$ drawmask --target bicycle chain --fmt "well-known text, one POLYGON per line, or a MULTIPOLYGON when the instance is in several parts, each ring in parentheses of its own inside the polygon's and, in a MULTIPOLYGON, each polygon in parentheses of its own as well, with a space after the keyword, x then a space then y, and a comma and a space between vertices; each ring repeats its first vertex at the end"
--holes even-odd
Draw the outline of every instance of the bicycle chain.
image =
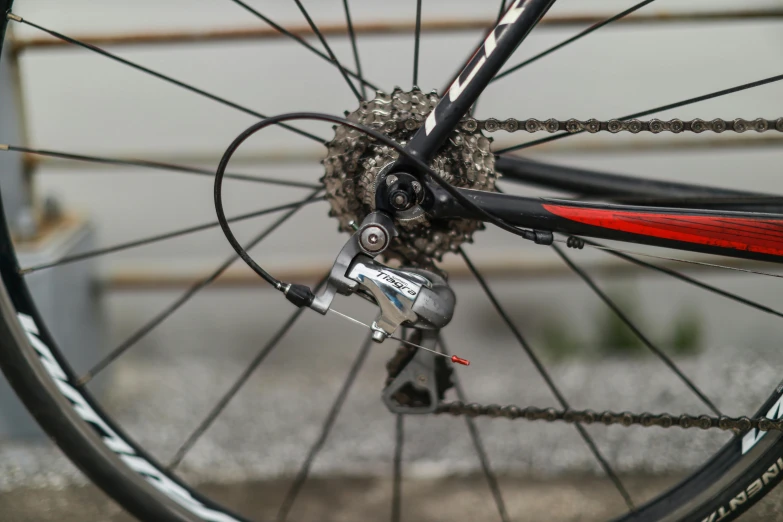
MULTIPOLYGON (((670 428, 675 426, 684 429, 694 428, 744 432, 754 428, 763 431, 783 431, 783 420, 773 420, 766 418, 735 417, 702 415, 697 416, 685 414, 677 416, 666 413, 659 414, 604 411, 600 413, 589 410, 580 410, 530 407, 487 405, 456 401, 440 403, 434 414, 466 415, 471 417, 486 416, 494 418, 522 419, 530 421, 563 422, 569 423, 614 425, 670 428)), ((483 120, 468 118, 461 120, 460 127, 467 132, 485 131, 490 132, 504 131, 509 132, 525 131, 529 133, 542 132, 594 133, 603 132, 617 133, 628 132, 635 134, 642 132, 657 134, 663 132, 679 133, 686 132, 700 133, 705 132, 721 133, 726 132, 743 133, 747 131, 765 132, 770 131, 783 132, 783 117, 773 120, 760 118, 749 120, 739 118, 732 120, 715 119, 708 121, 697 119, 686 121, 675 119, 665 121, 657 119, 645 120, 632 119, 603 121, 591 119, 585 121, 573 119, 565 120, 550 119, 546 120, 530 119, 520 120, 512 118, 501 121, 494 118, 483 120)))
POLYGON ((591 410, 558 410, 554 408, 537 408, 530 406, 523 408, 516 406, 500 406, 493 404, 486 406, 474 403, 468 404, 458 401, 440 403, 434 414, 466 415, 470 417, 478 417, 482 416, 495 418, 520 419, 551 422, 562 421, 571 424, 603 424, 607 426, 620 425, 627 427, 633 426, 669 428, 676 426, 683 429, 698 428, 705 430, 717 428, 724 431, 733 430, 744 432, 753 428, 763 431, 783 431, 783 420, 774 421, 765 417, 750 418, 746 417, 715 417, 708 415, 689 415, 685 414, 677 416, 666 413, 655 414, 649 413, 635 413, 627 412, 617 413, 609 411, 598 413, 591 410))
POLYGON ((766 418, 731 417, 702 415, 696 416, 686 414, 675 416, 667 413, 657 414, 645 413, 639 414, 628 412, 617 413, 609 411, 598 413, 591 410, 559 410, 552 408, 520 407, 516 406, 482 405, 474 403, 466 404, 459 401, 440 403, 434 414, 466 415, 471 417, 486 416, 494 418, 523 419, 531 421, 563 422, 570 423, 616 425, 627 427, 636 425, 644 427, 658 426, 662 428, 679 427, 683 429, 698 428, 705 430, 710 429, 733 430, 744 432, 754 428, 763 431, 783 431, 783 420, 773 420, 766 418))
POLYGON ((571 134, 586 132, 590 133, 607 132, 613 133, 628 132, 635 134, 642 132, 657 134, 663 132, 679 133, 686 132, 700 133, 705 132, 721 133, 726 132, 743 133, 747 131, 755 131, 759 133, 770 131, 783 132, 783 117, 774 120, 760 118, 749 120, 740 118, 732 120, 714 119, 709 121, 698 119, 687 121, 672 119, 667 121, 656 119, 647 120, 629 119, 622 120, 614 119, 606 121, 591 119, 585 121, 573 119, 564 120, 550 119, 546 120, 530 119, 519 120, 512 118, 502 121, 492 118, 481 120, 466 118, 460 124, 463 130, 470 132, 480 130, 490 132, 502 131, 511 132, 525 131, 529 133, 542 132, 567 132, 571 134))
MULTIPOLYGON (((719 429, 725 431, 745 432, 754 428, 763 431, 783 431, 783 419, 773 420, 764 417, 758 418, 682 414, 678 416, 667 413, 660 414, 604 411, 600 413, 588 409, 582 410, 528 407, 521 407, 513 405, 502 406, 494 404, 486 405, 475 403, 464 404, 461 400, 451 402, 440 402, 433 414, 437 415, 448 414, 455 416, 506 418, 512 420, 521 419, 530 421, 563 422, 570 423, 615 425, 670 428, 675 426, 684 429, 699 428, 704 430, 711 429, 719 429)), ((388 374, 386 385, 388 386, 412 357, 416 350, 408 345, 401 345, 392 359, 388 361, 386 367, 388 374)), ((450 368, 447 374, 441 374, 436 371, 441 395, 453 386, 450 368)), ((415 397, 409 397, 404 403, 413 402, 415 397)))

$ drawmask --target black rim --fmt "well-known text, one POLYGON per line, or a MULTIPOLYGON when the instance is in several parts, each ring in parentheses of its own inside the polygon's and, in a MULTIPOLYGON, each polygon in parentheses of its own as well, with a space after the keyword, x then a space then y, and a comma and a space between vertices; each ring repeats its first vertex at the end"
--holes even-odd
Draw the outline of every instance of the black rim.
MULTIPOLYGON (((783 460, 778 464, 778 454, 783 455, 783 445, 778 434, 769 434, 759 440, 747 454, 743 454, 742 436, 735 438, 703 467, 682 483, 653 501, 625 516, 621 520, 647 520, 665 518, 681 507, 689 509, 696 505, 704 505, 697 512, 685 511, 693 518, 709 517, 712 513, 729 514, 724 519, 740 514, 762 496, 759 492, 766 491, 783 478, 783 460), (718 478, 729 481, 721 486, 718 478), (742 469, 734 469, 743 461, 742 469), (773 474, 771 470, 776 466, 777 471, 773 474)), ((222 516, 222 520, 245 520, 190 489, 171 472, 184 454, 177 456, 168 468, 157 462, 123 433, 99 407, 84 386, 102 367, 95 369, 86 376, 78 377, 64 359, 37 312, 17 263, 11 239, 4 221, 0 231, 0 272, 16 313, 23 315, 15 329, 23 328, 30 335, 34 335, 42 343, 36 347, 38 357, 46 357, 40 346, 49 349, 63 375, 59 382, 67 387, 69 399, 74 406, 85 405, 100 417, 99 421, 90 423, 99 437, 113 441, 114 446, 126 448, 116 454, 139 459, 155 470, 139 474, 149 482, 165 477, 188 493, 191 500, 174 493, 172 488, 163 490, 169 497, 207 520, 222 516), (212 518, 205 510, 215 510, 212 518)), ((353 73, 337 61, 327 43, 302 5, 297 1, 303 14, 321 40, 329 56, 358 99, 363 99, 366 82, 362 76, 355 36, 351 27, 352 42, 357 73, 353 73), (359 79, 360 93, 351 78, 359 79)), ((97 468, 105 467, 105 463, 79 460, 79 442, 67 439, 65 434, 54 429, 52 419, 39 412, 39 420, 64 449, 76 460, 91 477, 105 477, 105 472, 97 468)), ((530 21, 526 28, 520 24, 519 31, 504 33, 498 45, 515 47, 555 1, 530 0, 527 4, 530 21)), ((461 104, 445 104, 436 116, 447 121, 458 112, 460 116, 474 104, 484 86, 490 81, 505 60, 485 69, 488 78, 476 83, 482 87, 464 98, 461 104)), ((344 397, 366 354, 366 348, 362 348, 345 384, 322 431, 321 442, 325 438, 342 404, 344 397)), ((399 517, 399 484, 401 479, 400 460, 403 444, 403 424, 400 416, 397 425, 397 450, 395 454, 395 498, 393 503, 392 518, 399 517)), ((483 458, 481 459, 502 519, 508 519, 494 476, 483 458)), ((249 111, 226 100, 182 84, 148 69, 144 71, 239 110, 249 111)), ((289 492, 290 501, 284 503, 281 513, 286 514, 306 478, 312 457, 308 456, 297 486, 289 492)), ((14 376, 14 368, 8 366, 21 361, 12 354, 4 354, 4 370, 19 387, 30 387, 14 376)), ((432 144, 438 141, 433 139, 421 146, 422 140, 414 141, 409 150, 414 154, 426 157, 433 152, 432 144)), ((776 392, 760 409, 759 416, 773 410, 777 414, 783 394, 776 392)), ((418 72, 419 36, 421 2, 418 2, 414 78, 415 82, 418 72)), ((270 121, 310 139, 322 142, 321 138, 279 121, 270 121)), ((484 453, 478 432, 469 420, 468 424, 479 456, 484 453)), ((122 486, 100 483, 113 496, 123 499, 122 486)), ((77 44, 81 44, 67 37, 26 21, 30 25, 77 44)), ((278 335, 283 336, 296 319, 300 309, 278 335)), ((12 0, 0 0, 0 7, 10 11, 12 0)), ((348 1, 343 4, 350 29, 351 25, 348 1)), ((28 406, 34 403, 41 398, 27 397, 28 406)), ((4 37, 5 23, 0 24, 0 38, 4 37)), ((126 495, 126 507, 135 500, 126 495)), ((300 202, 290 206, 294 210, 304 203, 300 202)), ((478 56, 467 67, 475 67, 478 56)), ((165 166, 145 165, 154 168, 169 168, 165 166)), ((254 115, 264 118, 263 114, 251 111, 254 115)), ((49 367, 49 375, 58 380, 49 367)), ((521 2, 514 2, 510 8, 514 8, 521 2)), ((219 273, 204 283, 209 284, 219 273)), ((169 513, 173 520, 179 515, 169 513)), ((137 463, 137 472, 143 464, 137 463)), ((137 507, 139 513, 148 513, 137 507)), ((163 313, 161 321, 169 315, 163 313)), ((645 6, 653 0, 642 2, 645 6)), ((48 267, 33 267, 40 270, 48 267)), ((315 447, 316 454, 321 447, 315 447)), ((19 152, 23 147, 15 147, 19 152)))

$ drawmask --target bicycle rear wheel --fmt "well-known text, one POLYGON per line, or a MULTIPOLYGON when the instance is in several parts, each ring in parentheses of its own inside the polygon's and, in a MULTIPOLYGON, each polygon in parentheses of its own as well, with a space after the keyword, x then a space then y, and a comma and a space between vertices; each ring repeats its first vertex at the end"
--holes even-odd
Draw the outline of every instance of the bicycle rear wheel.
MULTIPOLYGON (((18 263, 6 216, 2 211, 3 221, 0 225, 0 274, 3 284, 0 294, 1 321, 0 326, 0 365, 16 391, 44 429, 73 462, 79 466, 91 480, 133 514, 143 520, 160 521, 218 521, 245 520, 240 515, 202 495, 133 441, 89 393, 81 377, 74 372, 37 311, 18 263)), ((743 513, 783 478, 783 440, 778 432, 763 434, 750 431, 736 436, 714 457, 685 481, 648 503, 619 518, 628 521, 681 520, 729 520, 743 513)), ((776 387, 756 414, 776 419, 780 417, 783 400, 783 388, 776 387)), ((356 368, 361 364, 366 347, 357 359, 356 368)))

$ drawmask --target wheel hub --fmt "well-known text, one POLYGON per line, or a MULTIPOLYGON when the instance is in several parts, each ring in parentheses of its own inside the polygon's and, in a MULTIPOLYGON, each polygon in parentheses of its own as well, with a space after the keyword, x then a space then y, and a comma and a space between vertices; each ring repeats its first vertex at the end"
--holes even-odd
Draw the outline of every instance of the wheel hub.
MULTIPOLYGON (((328 152, 324 162, 326 175, 322 178, 331 207, 330 215, 338 219, 340 231, 353 233, 352 223, 361 223, 366 216, 375 209, 375 191, 383 170, 397 159, 399 153, 355 129, 344 126, 336 126, 334 139, 327 143, 328 152)), ((383 254, 386 260, 395 259, 407 265, 430 266, 433 259, 440 260, 446 252, 456 251, 461 244, 472 241, 473 232, 484 228, 481 222, 466 220, 442 220, 431 224, 423 212, 397 212, 395 223, 400 233, 383 254)), ((404 145, 424 122, 430 111, 438 104, 439 97, 435 91, 426 94, 418 89, 403 91, 398 88, 389 94, 378 91, 374 99, 362 102, 357 110, 346 113, 347 119, 374 129, 404 145)), ((453 186, 493 192, 498 175, 494 169, 494 156, 490 151, 491 140, 478 131, 455 130, 446 144, 431 163, 431 167, 453 186)))

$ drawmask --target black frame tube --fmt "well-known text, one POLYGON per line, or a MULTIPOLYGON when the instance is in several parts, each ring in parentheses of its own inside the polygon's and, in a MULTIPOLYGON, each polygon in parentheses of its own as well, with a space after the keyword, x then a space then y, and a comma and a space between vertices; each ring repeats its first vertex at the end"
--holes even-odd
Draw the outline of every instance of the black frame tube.
POLYGON ((5 40, 5 35, 8 24, 8 20, 7 15, 11 12, 14 0, 0 0, 0 13, 2 13, 2 20, 0 20, 0 50, 2 50, 3 44, 5 40))
MULTIPOLYGON (((419 129, 406 146, 405 150, 422 161, 428 163, 455 129, 462 118, 470 109, 489 83, 541 18, 556 0, 515 0, 488 35, 483 44, 473 56, 435 108, 430 113, 423 127, 419 129)), ((413 166, 402 158, 390 171, 394 172, 413 166)))
POLYGON ((501 173, 504 179, 585 196, 603 197, 622 196, 674 197, 700 197, 757 196, 757 193, 709 187, 683 183, 654 180, 600 172, 539 162, 526 158, 500 155, 496 157, 495 168, 497 172, 501 173))
MULTIPOLYGON (((659 214, 664 213, 673 217, 682 216, 706 216, 718 219, 749 219, 763 221, 767 223, 776 222, 783 230, 783 214, 775 214, 674 208, 647 207, 632 205, 617 205, 588 203, 546 198, 534 198, 467 189, 456 189, 477 206, 508 224, 526 228, 549 231, 562 234, 606 239, 638 244, 666 247, 679 250, 721 255, 730 257, 783 263, 783 256, 677 240, 667 239, 639 233, 635 233, 582 223, 559 216, 547 210, 546 206, 564 207, 577 210, 584 209, 639 213, 659 214)), ((433 211, 440 218, 463 218, 484 220, 483 216, 452 201, 448 203, 441 201, 433 211)), ((753 235, 758 232, 742 231, 737 234, 740 239, 743 233, 753 235)))
POLYGON ((503 180, 567 193, 576 196, 614 202, 655 206, 698 208, 756 212, 783 213, 783 197, 775 195, 677 182, 650 179, 551 164, 511 155, 497 155, 494 169, 502 175, 503 180))

